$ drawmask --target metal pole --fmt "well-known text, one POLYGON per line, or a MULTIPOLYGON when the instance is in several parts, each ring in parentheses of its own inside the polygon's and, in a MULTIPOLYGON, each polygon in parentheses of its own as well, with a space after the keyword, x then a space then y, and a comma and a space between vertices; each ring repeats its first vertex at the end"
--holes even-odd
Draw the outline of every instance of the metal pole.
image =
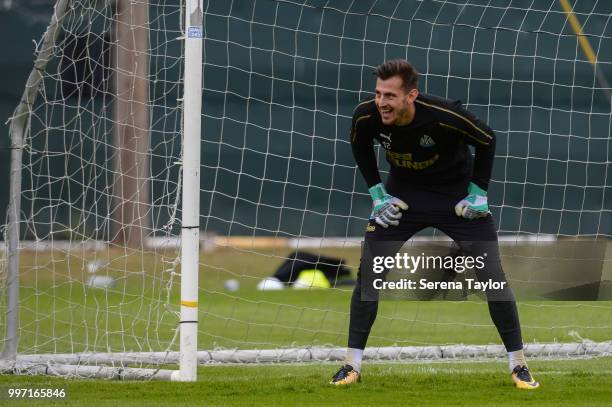
POLYGON ((43 37, 34 66, 27 80, 25 89, 20 102, 12 116, 9 130, 11 155, 7 235, 8 245, 7 297, 7 319, 5 335, 5 344, 0 359, 16 359, 19 336, 19 228, 21 205, 21 171, 24 142, 24 135, 33 105, 36 99, 39 85, 61 28, 61 24, 70 0, 58 0, 50 23, 43 37))
POLYGON ((181 271, 181 305, 180 328, 180 370, 173 375, 173 380, 186 381, 195 381, 197 377, 198 291, 199 249, 199 205, 200 183, 200 145, 201 123, 202 73, 202 0, 186 0, 184 97, 183 98, 183 136, 182 151, 183 159, 182 178, 183 182, 182 195, 181 271))
POLYGON ((571 6, 568 0, 559 0, 560 4, 567 16, 568 21, 572 29, 575 33, 579 44, 584 54, 594 68, 596 80, 600 83, 601 90, 605 95, 608 102, 612 104, 612 94, 610 90, 610 86, 603 72, 598 65, 597 56, 591 46, 587 36, 585 36, 582 30, 582 27, 571 6))

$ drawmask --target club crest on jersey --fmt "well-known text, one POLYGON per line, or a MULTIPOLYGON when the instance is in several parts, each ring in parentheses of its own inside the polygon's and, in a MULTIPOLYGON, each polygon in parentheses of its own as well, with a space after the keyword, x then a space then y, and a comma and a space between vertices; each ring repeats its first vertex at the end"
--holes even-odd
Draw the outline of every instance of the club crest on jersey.
POLYGON ((389 150, 391 145, 391 134, 388 135, 383 133, 379 133, 380 138, 382 139, 381 142, 381 143, 386 150, 389 150))
POLYGON ((423 147, 431 147, 435 145, 435 143, 433 139, 428 135, 424 134, 420 139, 420 146, 423 147))

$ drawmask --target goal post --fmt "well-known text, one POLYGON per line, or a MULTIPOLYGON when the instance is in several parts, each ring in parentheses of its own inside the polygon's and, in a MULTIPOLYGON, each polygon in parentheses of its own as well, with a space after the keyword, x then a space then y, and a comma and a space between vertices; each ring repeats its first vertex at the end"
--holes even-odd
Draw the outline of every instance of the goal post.
MULTIPOLYGON (((180 258, 181 268, 180 325, 180 358, 171 363, 179 364, 179 370, 173 372, 157 369, 124 369, 81 366, 85 360, 74 360, 54 365, 49 374, 83 376, 88 377, 193 381, 197 379, 197 349, 199 241, 199 217, 202 57, 202 0, 186 0, 184 4, 184 69, 182 107, 182 206, 180 258)), ((139 48, 144 44, 135 38, 149 37, 149 2, 139 3, 136 8, 126 1, 118 1, 117 6, 117 38, 114 60, 117 64, 115 82, 115 147, 119 150, 127 149, 126 154, 119 152, 114 172, 116 176, 114 183, 121 188, 114 196, 113 203, 119 207, 119 230, 110 231, 109 242, 113 241, 142 250, 148 246, 146 238, 150 214, 142 204, 148 197, 148 175, 149 138, 148 99, 149 76, 147 61, 151 56, 139 48), (138 167, 135 172, 124 174, 124 170, 138 167), (124 144, 126 138, 134 139, 124 144)), ((20 238, 23 148, 27 148, 24 133, 32 130, 30 126, 35 103, 46 74, 47 64, 53 57, 60 38, 68 32, 62 25, 66 16, 70 17, 70 0, 58 0, 50 23, 42 39, 35 62, 20 103, 11 119, 11 163, 9 205, 7 220, 6 269, 5 287, 6 313, 5 337, 1 357, 3 363, 0 370, 38 374, 49 370, 26 361, 17 361, 19 341, 19 283, 20 238)))
POLYGON ((50 23, 43 37, 39 53, 26 83, 22 97, 11 120, 9 129, 11 152, 10 161, 9 202, 7 214, 6 239, 6 292, 6 321, 4 345, 0 359, 7 360, 16 360, 19 339, 19 278, 20 252, 19 247, 20 233, 22 167, 23 150, 25 141, 24 133, 27 129, 31 107, 37 98, 39 86, 45 69, 60 31, 60 27, 70 0, 58 0, 54 8, 54 12, 50 23))
POLYGON ((198 298, 199 288, 198 284, 200 240, 200 166, 202 79, 202 0, 187 0, 185 16, 185 62, 183 110, 184 126, 183 130, 182 201, 181 252, 181 299, 180 332, 180 369, 177 379, 181 381, 196 381, 197 375, 198 298))

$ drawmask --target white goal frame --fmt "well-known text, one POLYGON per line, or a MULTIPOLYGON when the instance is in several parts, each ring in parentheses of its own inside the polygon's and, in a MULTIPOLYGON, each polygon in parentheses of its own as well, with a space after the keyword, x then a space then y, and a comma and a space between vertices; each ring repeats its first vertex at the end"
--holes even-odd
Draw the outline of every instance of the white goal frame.
MULTIPOLYGON (((154 369, 93 367, 76 365, 54 365, 51 370, 56 374, 95 377, 143 378, 178 381, 197 381, 198 285, 199 255, 199 204, 202 79, 202 40, 203 0, 184 0, 184 29, 183 38, 185 54, 185 65, 183 89, 182 197, 181 268, 180 353, 178 371, 154 369)), ((21 192, 21 167, 24 145, 24 135, 45 67, 51 56, 70 0, 58 0, 50 23, 43 37, 38 55, 28 79, 23 95, 10 124, 11 148, 11 169, 7 235, 8 266, 7 279, 7 323, 5 337, 5 346, 0 357, 0 372, 49 373, 48 363, 40 369, 40 364, 32 366, 18 362, 17 351, 19 337, 19 231, 21 192)))

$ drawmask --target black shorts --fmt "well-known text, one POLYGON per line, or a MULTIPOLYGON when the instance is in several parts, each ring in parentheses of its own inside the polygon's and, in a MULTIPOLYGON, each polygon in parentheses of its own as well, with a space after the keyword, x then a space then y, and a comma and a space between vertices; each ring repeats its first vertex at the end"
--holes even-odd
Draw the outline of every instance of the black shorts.
MULTIPOLYGON (((454 207, 458 200, 462 199, 465 195, 458 199, 454 196, 438 192, 411 189, 403 189, 403 197, 409 205, 408 209, 404 211, 398 226, 391 226, 384 228, 371 219, 368 221, 364 240, 369 250, 374 250, 375 255, 393 256, 403 244, 421 230, 431 227, 441 231, 457 243, 463 256, 480 257, 484 259, 485 268, 474 270, 479 281, 486 281, 490 279, 500 282, 505 282, 506 278, 502 268, 495 222, 492 216, 470 220, 455 215, 454 207), (367 245, 368 242, 390 242, 387 244, 373 244, 367 245)), ((515 299, 510 291, 501 291, 497 295, 488 299, 506 301, 515 299)), ((364 259, 369 257, 374 253, 370 251, 366 257, 362 252, 362 263, 360 267, 360 274, 364 259)), ((393 195, 392 190, 387 189, 389 193, 393 195)))

